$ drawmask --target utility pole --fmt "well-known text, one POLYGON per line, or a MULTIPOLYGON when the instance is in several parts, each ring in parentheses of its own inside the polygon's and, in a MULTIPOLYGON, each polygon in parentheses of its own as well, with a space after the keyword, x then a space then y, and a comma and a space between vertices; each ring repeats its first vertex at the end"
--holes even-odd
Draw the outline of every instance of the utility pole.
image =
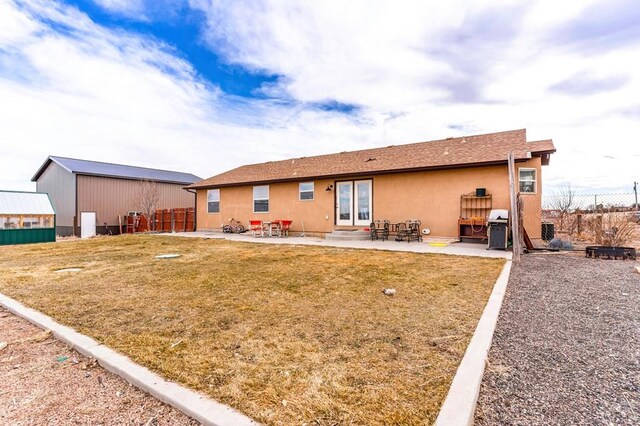
POLYGON ((638 201, 638 195, 637 190, 638 182, 636 181, 634 181, 634 185, 635 201, 635 208, 637 212, 639 210, 638 201))

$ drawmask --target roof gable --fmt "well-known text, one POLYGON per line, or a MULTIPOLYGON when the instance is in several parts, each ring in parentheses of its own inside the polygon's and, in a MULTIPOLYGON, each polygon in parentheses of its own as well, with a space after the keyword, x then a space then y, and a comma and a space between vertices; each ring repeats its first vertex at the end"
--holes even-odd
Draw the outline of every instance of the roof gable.
POLYGON ((550 153, 555 151, 552 141, 526 142, 526 129, 446 139, 378 148, 269 162, 242 166, 191 185, 190 188, 201 188, 316 178, 332 176, 338 177, 414 171, 433 169, 468 167, 476 165, 506 164, 507 154, 513 152, 516 160, 527 159, 541 152, 550 153))
POLYGON ((179 172, 124 165, 68 158, 53 156, 49 156, 33 177, 31 181, 36 181, 53 161, 69 172, 74 174, 109 177, 125 179, 144 180, 181 184, 188 185, 202 179, 192 174, 179 172))

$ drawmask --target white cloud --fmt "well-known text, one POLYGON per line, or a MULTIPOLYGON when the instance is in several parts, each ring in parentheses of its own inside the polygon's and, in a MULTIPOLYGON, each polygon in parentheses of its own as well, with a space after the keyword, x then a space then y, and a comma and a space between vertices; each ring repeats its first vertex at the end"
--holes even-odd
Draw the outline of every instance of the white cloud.
POLYGON ((620 42, 616 26, 625 15, 636 16, 632 2, 619 0, 609 9, 604 1, 590 0, 577 4, 543 0, 535 2, 511 1, 484 3, 422 1, 393 3, 364 1, 297 3, 263 0, 256 8, 253 1, 220 1, 192 0, 190 4, 206 13, 209 23, 206 39, 212 48, 223 53, 230 62, 284 76, 278 88, 270 87, 303 102, 317 102, 329 99, 364 107, 361 114, 374 122, 365 127, 376 129, 365 133, 370 145, 436 138, 453 134, 480 132, 526 127, 532 139, 554 138, 559 152, 545 171, 549 183, 576 178, 583 185, 594 189, 624 185, 638 174, 629 162, 601 162, 602 152, 630 152, 637 157, 640 147, 630 143, 629 135, 640 131, 638 120, 621 117, 615 112, 636 107, 640 70, 629 66, 629 59, 640 55, 640 38, 620 42), (549 90, 559 82, 586 79, 575 85, 575 92, 585 88, 585 95, 549 90), (601 44, 609 40, 619 42, 603 49, 601 44), (449 129, 449 125, 463 126, 463 131, 449 129))
POLYGON ((142 20, 146 20, 144 12, 144 0, 94 0, 95 3, 110 12, 133 18, 137 18, 142 20))
MULTIPOLYGON (((231 63, 283 76, 267 89, 289 99, 291 103, 232 97, 206 81, 172 47, 144 36, 103 28, 74 8, 43 0, 0 1, 0 146, 15 155, 0 156, 0 188, 30 189, 29 179, 49 154, 179 170, 207 177, 238 165, 284 158, 527 127, 530 140, 553 138, 558 150, 543 173, 544 182, 553 186, 571 180, 576 187, 600 188, 624 186, 636 179, 640 148, 632 137, 640 132, 639 116, 640 71, 629 65, 629 58, 640 55, 638 43, 628 42, 609 50, 587 53, 553 42, 553 37, 595 2, 561 6, 547 0, 532 3, 506 1, 492 4, 491 8, 462 1, 402 3, 340 2, 210 2, 191 0, 191 6, 205 12, 208 22, 202 37, 231 63), (606 89, 581 96, 548 88, 582 76, 604 83, 610 78, 621 78, 624 84, 602 84, 606 89), (312 107, 313 102, 334 101, 360 106, 356 114, 348 115, 312 107), (558 7, 556 14, 547 13, 552 3, 558 7)), ((129 9, 141 16, 148 16, 146 8, 118 2, 102 5, 117 14, 129 9)))
POLYGON ((267 101, 250 101, 223 96, 219 89, 199 79, 191 66, 172 52, 170 48, 156 41, 120 32, 113 32, 96 25, 75 9, 61 6, 53 7, 44 2, 30 1, 19 6, 5 2, 1 6, 12 13, 0 15, 0 28, 4 27, 4 18, 23 21, 30 30, 3 39, 0 44, 2 63, 0 74, 0 120, 2 148, 14 154, 0 156, 1 188, 32 189, 29 179, 49 154, 185 171, 207 177, 241 164, 295 155, 307 155, 320 150, 331 152, 348 142, 346 136, 359 131, 347 118, 331 112, 298 110, 267 101), (62 33, 52 28, 50 22, 66 27, 62 33), (309 132, 321 128, 324 134, 315 138, 309 132))

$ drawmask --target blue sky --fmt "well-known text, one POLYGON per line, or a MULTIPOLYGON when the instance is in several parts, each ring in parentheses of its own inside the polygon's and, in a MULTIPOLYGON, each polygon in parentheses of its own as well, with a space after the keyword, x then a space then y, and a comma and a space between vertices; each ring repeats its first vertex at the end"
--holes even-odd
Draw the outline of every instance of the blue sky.
POLYGON ((568 181, 583 192, 630 192, 634 180, 639 180, 640 144, 640 70, 632 64, 640 55, 640 9, 629 0, 562 2, 548 0, 472 2, 306 1, 122 0, 0 0, 0 143, 5 153, 0 159, 0 189, 34 189, 30 179, 48 154, 184 171, 207 177, 243 164, 527 127, 529 140, 553 138, 558 150, 543 173, 546 194, 568 181))

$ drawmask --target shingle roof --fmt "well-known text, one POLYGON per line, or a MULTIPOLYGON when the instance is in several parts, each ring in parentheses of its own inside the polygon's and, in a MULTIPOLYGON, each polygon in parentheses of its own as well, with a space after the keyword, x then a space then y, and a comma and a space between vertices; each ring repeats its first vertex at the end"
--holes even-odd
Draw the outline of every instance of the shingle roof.
POLYGON ((45 193, 28 192, 6 191, 0 191, 0 214, 11 215, 42 215, 55 214, 53 207, 47 194, 45 193))
POLYGON ((424 142, 309 157, 305 157, 243 166, 190 185, 190 188, 205 188, 267 182, 288 181, 332 176, 333 177, 366 175, 434 169, 468 167, 474 165, 506 164, 507 154, 512 150, 516 160, 528 159, 530 155, 540 155, 555 152, 552 140, 526 142, 526 129, 424 142))
POLYGON ((182 184, 187 185, 201 180, 201 178, 192 174, 179 172, 124 165, 92 161, 53 156, 49 156, 33 177, 31 180, 36 181, 52 161, 55 162, 71 173, 86 175, 153 181, 182 184))

